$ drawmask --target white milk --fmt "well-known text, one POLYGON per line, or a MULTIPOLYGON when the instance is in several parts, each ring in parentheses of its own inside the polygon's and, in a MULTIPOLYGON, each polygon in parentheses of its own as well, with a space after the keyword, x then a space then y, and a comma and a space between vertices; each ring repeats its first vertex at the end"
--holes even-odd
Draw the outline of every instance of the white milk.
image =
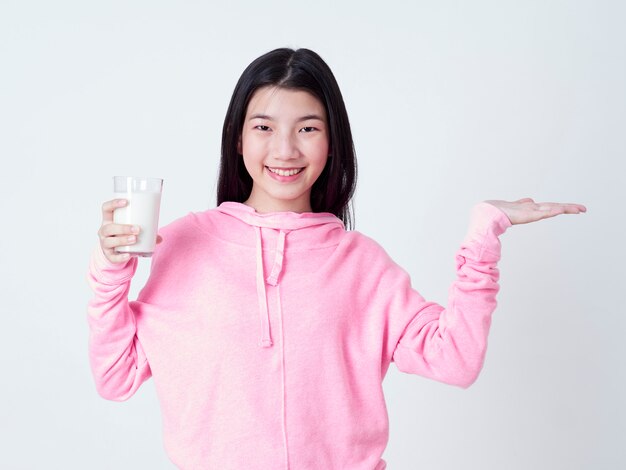
POLYGON ((127 206, 114 209, 114 222, 121 224, 129 224, 141 226, 137 241, 132 245, 117 247, 116 252, 126 252, 136 254, 140 256, 149 256, 153 253, 156 242, 161 197, 161 193, 153 192, 116 192, 113 197, 128 200, 127 206))

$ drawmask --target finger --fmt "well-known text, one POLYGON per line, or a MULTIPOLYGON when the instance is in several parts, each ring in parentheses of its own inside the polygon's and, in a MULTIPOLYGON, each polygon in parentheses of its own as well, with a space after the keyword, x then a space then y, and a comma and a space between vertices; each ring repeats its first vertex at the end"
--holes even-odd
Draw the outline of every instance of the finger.
POLYGON ((582 213, 586 212, 586 207, 582 205, 578 204, 566 204, 565 206, 564 204, 565 212, 565 213, 570 214, 577 214, 582 212, 582 213))
POLYGON ((586 212, 587 210, 586 206, 582 205, 583 204, 571 203, 562 204, 565 206, 569 209, 574 209, 574 208, 580 212, 586 212))
POLYGON ((136 225, 124 224, 107 223, 102 225, 99 230, 98 233, 101 239, 107 237, 125 235, 134 234, 138 234, 140 231, 140 227, 136 225))
POLYGON ((124 207, 128 201, 125 199, 114 199, 103 203, 102 208, 102 216, 103 222, 113 222, 113 213, 116 208, 124 207))
POLYGON ((553 217, 562 214, 578 214, 586 211, 586 207, 576 204, 555 204, 551 205, 545 204, 540 208, 541 219, 553 217))
POLYGON ((102 239, 101 244, 104 248, 112 249, 116 247, 123 246, 127 246, 136 243, 137 239, 136 235, 125 235, 121 236, 107 237, 102 239))
POLYGON ((540 203, 537 208, 542 211, 552 211, 557 208, 562 211, 560 213, 574 214, 586 211, 586 207, 582 205, 578 204, 551 203, 540 203))
POLYGON ((546 211, 546 218, 555 216, 560 215, 565 213, 565 208, 561 206, 553 206, 546 211))
POLYGON ((529 202, 530 203, 534 203, 534 200, 531 198, 523 198, 516 201, 515 202, 521 203, 525 203, 529 202))
POLYGON ((537 206, 537 210, 541 219, 546 219, 560 215, 565 213, 565 208, 559 204, 543 203, 537 206))
POLYGON ((132 256, 128 253, 117 253, 113 251, 109 253, 105 253, 106 256, 108 260, 114 263, 126 263, 131 257, 132 256))

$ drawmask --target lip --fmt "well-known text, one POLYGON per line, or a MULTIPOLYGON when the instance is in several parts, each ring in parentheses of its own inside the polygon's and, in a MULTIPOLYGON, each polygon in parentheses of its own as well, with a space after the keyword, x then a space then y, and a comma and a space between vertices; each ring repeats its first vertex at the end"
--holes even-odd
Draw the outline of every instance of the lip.
POLYGON ((289 176, 282 176, 275 173, 270 170, 268 166, 265 166, 264 170, 270 177, 276 181, 286 183, 295 181, 300 178, 300 177, 305 171, 306 167, 291 167, 287 168, 279 167, 271 167, 271 168, 283 170, 284 171, 302 169, 299 173, 289 176))

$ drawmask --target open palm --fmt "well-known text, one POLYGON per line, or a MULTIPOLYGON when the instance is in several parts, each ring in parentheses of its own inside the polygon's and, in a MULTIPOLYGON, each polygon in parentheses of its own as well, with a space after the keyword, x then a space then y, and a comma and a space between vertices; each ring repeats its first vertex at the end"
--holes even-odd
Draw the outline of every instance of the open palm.
POLYGON ((525 198, 511 202, 499 200, 489 200, 484 202, 489 203, 503 211, 507 216, 513 225, 529 223, 563 214, 576 214, 586 212, 586 207, 580 204, 568 203, 558 203, 546 202, 536 203, 532 198, 525 198))

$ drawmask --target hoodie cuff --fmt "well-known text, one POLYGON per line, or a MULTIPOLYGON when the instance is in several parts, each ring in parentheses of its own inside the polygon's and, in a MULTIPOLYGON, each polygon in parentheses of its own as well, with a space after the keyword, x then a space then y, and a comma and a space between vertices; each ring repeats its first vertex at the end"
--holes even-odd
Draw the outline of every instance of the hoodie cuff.
POLYGON ((499 259, 501 249, 498 237, 504 233, 512 224, 504 212, 491 204, 486 202, 482 202, 474 206, 471 212, 471 216, 468 231, 463 242, 464 246, 477 244, 481 246, 480 253, 481 258, 487 251, 499 259))
POLYGON ((130 281, 135 273, 137 268, 137 257, 132 257, 125 263, 113 263, 106 258, 99 243, 98 243, 92 254, 89 267, 90 272, 93 278, 104 284, 117 285, 130 281))

